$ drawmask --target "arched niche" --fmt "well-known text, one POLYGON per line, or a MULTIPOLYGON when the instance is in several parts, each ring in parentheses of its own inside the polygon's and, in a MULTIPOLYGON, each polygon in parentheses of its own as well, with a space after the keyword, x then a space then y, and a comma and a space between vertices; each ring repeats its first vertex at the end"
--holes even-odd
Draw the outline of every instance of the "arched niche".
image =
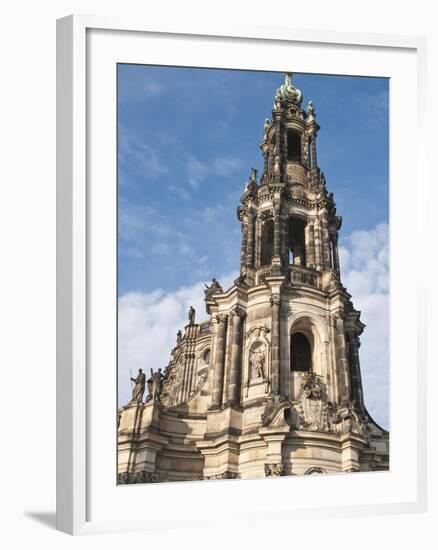
POLYGON ((270 330, 263 326, 257 326, 251 328, 246 335, 245 357, 244 364, 244 385, 248 385, 250 381, 257 382, 261 382, 268 379, 270 375, 270 366, 271 362, 270 357, 271 349, 270 334, 270 330))

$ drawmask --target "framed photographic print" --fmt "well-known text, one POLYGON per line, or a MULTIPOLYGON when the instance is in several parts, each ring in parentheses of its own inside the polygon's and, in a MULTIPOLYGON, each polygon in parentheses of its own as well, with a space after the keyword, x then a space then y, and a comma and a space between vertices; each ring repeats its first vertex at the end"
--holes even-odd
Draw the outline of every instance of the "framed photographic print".
POLYGON ((172 525, 210 525, 219 514, 231 521, 247 519, 258 513, 268 520, 292 515, 296 518, 417 510, 424 506, 426 476, 422 464, 425 365, 416 315, 424 298, 420 268, 422 228, 418 214, 422 188, 421 161, 422 40, 410 38, 348 36, 273 30, 154 29, 117 21, 72 17, 58 21, 58 528, 68 532, 163 528, 172 516, 172 525), (405 254, 410 256, 410 270, 405 270, 405 254), (406 446, 406 436, 420 443, 406 446))

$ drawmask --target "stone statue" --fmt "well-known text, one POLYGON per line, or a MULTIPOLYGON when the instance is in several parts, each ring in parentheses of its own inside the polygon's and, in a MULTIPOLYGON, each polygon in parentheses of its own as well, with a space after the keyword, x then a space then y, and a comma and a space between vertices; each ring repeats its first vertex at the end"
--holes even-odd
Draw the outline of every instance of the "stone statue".
POLYGON ((264 378, 264 370, 265 354, 262 352, 254 352, 251 354, 250 361, 253 371, 253 372, 256 378, 264 378))
POLYGON ((152 400, 158 400, 162 389, 162 382, 164 377, 162 373, 162 369, 160 367, 157 372, 154 373, 153 369, 151 369, 151 377, 147 380, 148 390, 149 393, 146 400, 148 402, 152 400))
POLYGON ((178 346, 181 342, 182 338, 182 334, 181 330, 178 330, 177 335, 177 344, 178 346))
POLYGON ((146 377, 141 368, 137 371, 139 373, 135 379, 131 377, 131 381, 135 383, 132 391, 132 395, 131 404, 138 403, 142 403, 143 397, 145 390, 146 381, 146 377))
POLYGON ((264 124, 263 131, 264 141, 266 141, 267 137, 267 133, 270 126, 270 120, 266 118, 264 124))
POLYGON ((223 290, 219 282, 214 278, 213 277, 211 285, 209 286, 206 284, 203 285, 207 288, 204 290, 205 296, 205 300, 208 301, 212 295, 219 292, 223 292, 223 290))
POLYGON ((189 325, 194 325, 195 321, 195 308, 194 310, 193 306, 190 306, 188 314, 189 325))
POLYGON ((310 116, 315 116, 315 109, 312 101, 309 101, 307 107, 307 114, 310 116))

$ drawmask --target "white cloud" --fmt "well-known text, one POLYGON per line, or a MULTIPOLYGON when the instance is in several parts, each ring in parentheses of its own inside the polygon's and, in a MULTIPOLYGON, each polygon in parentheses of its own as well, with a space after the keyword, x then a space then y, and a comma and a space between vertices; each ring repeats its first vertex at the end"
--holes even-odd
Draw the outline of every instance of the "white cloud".
POLYGON ((146 81, 148 82, 145 82, 143 87, 143 91, 146 92, 146 95, 158 95, 164 92, 164 87, 160 84, 156 82, 150 81, 146 81))
POLYGON ((361 338, 360 358, 365 401, 368 411, 377 423, 386 428, 389 426, 389 336, 388 316, 389 292, 389 225, 381 223, 369 231, 356 231, 342 241, 340 249, 340 255, 342 279, 344 285, 352 296, 354 306, 362 312, 361 320, 367 325, 361 338))
POLYGON ((168 172, 168 169, 162 157, 161 151, 156 147, 148 144, 132 135, 128 135, 122 126, 119 133, 119 142, 120 184, 125 185, 128 179, 127 173, 133 168, 139 171, 146 180, 154 180, 168 172))
MULTIPOLYGON (((119 297, 118 322, 118 350, 119 404, 124 404, 129 401, 131 388, 130 381, 130 371, 134 376, 141 367, 148 375, 151 368, 157 369, 165 367, 170 358, 170 352, 176 343, 176 332, 187 324, 187 313, 191 304, 196 310, 196 319, 198 323, 208 319, 205 309, 204 296, 204 283, 200 282, 189 287, 182 287, 174 292, 165 292, 159 289, 150 293, 136 292, 129 292, 119 297)), ((230 287, 238 274, 234 273, 218 278, 224 289, 230 287)))
MULTIPOLYGON (((362 311, 362 321, 367 325, 361 338, 360 358, 366 406, 374 419, 383 427, 388 427, 389 376, 388 341, 388 225, 380 224, 370 231, 358 231, 343 239, 340 251, 342 278, 344 284, 351 295, 356 308, 362 311)), ((119 297, 119 393, 120 403, 128 402, 130 389, 129 378, 130 368, 134 374, 140 367, 149 372, 150 368, 164 367, 170 356, 170 351, 175 345, 176 332, 187 324, 187 312, 190 305, 195 307, 199 322, 207 318, 203 298, 204 283, 200 282, 189 287, 183 287, 173 292, 154 291, 150 293, 130 292, 119 297)), ((236 277, 235 273, 218 279, 224 288, 228 288, 236 277)), ((216 212, 205 212, 206 217, 215 217, 216 212)), ((184 252, 191 255, 191 249, 184 252)))
POLYGON ((200 184, 204 179, 207 176, 208 170, 207 166, 194 156, 189 156, 186 165, 186 169, 190 186, 194 189, 198 188, 200 184))
POLYGON ((221 158, 218 158, 213 161, 213 168, 215 173, 220 176, 228 176, 232 174, 237 170, 241 168, 243 163, 242 163, 241 159, 234 157, 225 157, 221 158))

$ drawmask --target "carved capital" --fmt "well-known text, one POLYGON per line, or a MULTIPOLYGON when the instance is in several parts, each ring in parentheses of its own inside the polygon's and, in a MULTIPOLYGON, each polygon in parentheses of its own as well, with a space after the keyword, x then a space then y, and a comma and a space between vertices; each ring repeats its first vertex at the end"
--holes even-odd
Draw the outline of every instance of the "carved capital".
POLYGON ((245 318, 246 314, 246 313, 244 309, 238 306, 237 306, 231 311, 231 315, 234 317, 238 317, 242 320, 245 318))
POLYGON ((225 324, 227 320, 227 314, 219 314, 217 315, 216 316, 216 320, 219 326, 220 325, 225 325, 225 324))
POLYGON ((274 294, 270 296, 270 302, 272 307, 277 306, 279 307, 281 303, 281 298, 279 294, 274 294))

